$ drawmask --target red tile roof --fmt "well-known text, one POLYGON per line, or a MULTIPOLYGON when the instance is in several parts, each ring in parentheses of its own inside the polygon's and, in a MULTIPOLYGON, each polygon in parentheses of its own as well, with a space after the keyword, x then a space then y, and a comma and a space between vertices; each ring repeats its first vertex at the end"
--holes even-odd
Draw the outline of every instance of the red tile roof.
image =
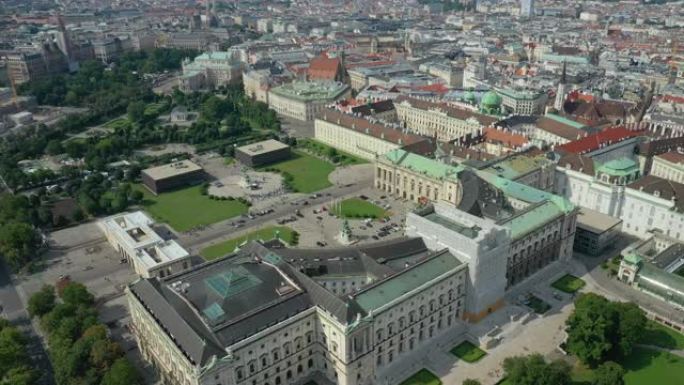
POLYGON ((319 56, 312 59, 309 64, 308 73, 310 79, 315 80, 335 80, 338 75, 338 72, 342 71, 342 64, 340 58, 336 57, 330 58, 325 54, 319 56))
POLYGON ((593 151, 602 147, 602 146, 620 142, 630 138, 644 134, 644 131, 640 131, 630 130, 624 127, 621 126, 608 128, 598 133, 556 147, 556 150, 562 152, 569 152, 579 154, 584 154, 593 151))
POLYGON ((679 164, 684 163, 684 154, 682 154, 676 151, 672 151, 657 155, 657 156, 671 163, 679 164))
POLYGON ((497 142, 502 144, 509 148, 517 148, 529 143, 526 137, 522 135, 509 132, 491 127, 489 127, 484 130, 485 141, 490 142, 497 142))

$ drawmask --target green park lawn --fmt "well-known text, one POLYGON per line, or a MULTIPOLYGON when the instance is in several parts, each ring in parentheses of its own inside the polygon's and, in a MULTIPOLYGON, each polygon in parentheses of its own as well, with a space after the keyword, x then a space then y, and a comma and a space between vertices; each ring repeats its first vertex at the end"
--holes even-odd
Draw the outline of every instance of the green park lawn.
POLYGON ((144 209, 160 222, 166 223, 178 231, 186 231, 198 226, 207 225, 237 216, 247 212, 248 206, 235 200, 213 200, 206 196, 201 194, 201 186, 195 186, 164 193, 155 196, 139 184, 136 188, 144 193, 143 204, 144 209))
POLYGON ((155 115, 153 116, 159 115, 166 105, 163 103, 151 103, 145 106, 144 114, 147 115, 155 115))
POLYGON ((642 334, 639 343, 643 344, 656 346, 667 349, 684 350, 684 334, 678 332, 665 326, 659 324, 653 321, 648 321, 646 328, 642 334))
POLYGON ((433 373, 426 369, 422 369, 416 373, 400 384, 401 385, 441 385, 442 383, 437 376, 436 377, 433 373))
POLYGON ((486 352, 481 349, 468 341, 464 341, 455 347, 450 350, 451 353, 466 362, 471 363, 477 362, 485 356, 486 352))
POLYGON ((244 235, 236 238, 230 239, 203 249, 200 254, 204 259, 209 260, 215 259, 223 256, 229 254, 234 251, 237 246, 248 240, 257 240, 257 239, 266 241, 274 239, 277 231, 279 231, 279 237, 285 242, 291 245, 296 244, 296 233, 291 228, 284 226, 271 226, 244 235))
POLYGON ((263 170, 274 169, 284 174, 290 175, 292 179, 289 183, 292 190, 296 192, 309 193, 323 189, 332 185, 328 178, 329 174, 336 168, 332 164, 301 152, 293 150, 291 159, 270 165, 263 170))
POLYGON ((566 293, 570 293, 571 294, 576 292, 585 286, 585 282, 581 279, 570 274, 566 274, 551 285, 553 288, 557 289, 566 293))
MULTIPOLYGON (((684 358, 676 356, 666 352, 662 352, 647 348, 636 347, 631 354, 618 362, 625 369, 626 373, 624 377, 625 385, 653 385, 657 384, 678 385, 684 385, 684 358)), ((574 385, 590 385, 594 377, 593 371, 585 366, 580 364, 574 367, 572 371, 572 381, 574 385)), ((497 385, 514 385, 511 381, 504 379, 497 385)))
POLYGON ((128 118, 122 117, 110 121, 104 124, 105 127, 113 129, 116 129, 124 127, 129 124, 129 122, 128 118))
POLYGON ((363 199, 357 198, 350 198, 343 201, 331 208, 332 212, 338 216, 345 218, 373 218, 375 219, 384 217, 388 214, 383 208, 363 199))

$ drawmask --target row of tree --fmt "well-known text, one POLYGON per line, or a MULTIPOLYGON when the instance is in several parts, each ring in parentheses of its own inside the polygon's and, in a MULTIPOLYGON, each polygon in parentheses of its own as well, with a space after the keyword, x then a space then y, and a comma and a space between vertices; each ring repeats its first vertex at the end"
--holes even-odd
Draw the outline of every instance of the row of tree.
POLYGON ((94 304, 94 298, 82 284, 67 281, 57 286, 57 296, 54 287, 46 286, 29 298, 28 310, 31 317, 39 317, 41 327, 47 336, 49 348, 49 356, 52 363, 56 383, 60 385, 83 384, 116 385, 142 385, 143 381, 135 368, 125 357, 122 348, 109 338, 106 327, 98 322, 98 314, 94 304))
POLYGON ((39 373, 33 368, 31 360, 28 353, 28 344, 26 336, 21 333, 17 328, 11 325, 7 320, 0 318, 0 384, 15 385, 34 385, 39 378, 39 373))

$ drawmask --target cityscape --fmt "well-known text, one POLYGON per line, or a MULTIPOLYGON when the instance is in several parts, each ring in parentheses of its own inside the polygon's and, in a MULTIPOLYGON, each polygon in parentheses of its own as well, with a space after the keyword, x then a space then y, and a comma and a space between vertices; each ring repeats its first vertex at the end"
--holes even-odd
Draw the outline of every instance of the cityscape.
POLYGON ((684 385, 684 0, 0 0, 0 385, 684 385))

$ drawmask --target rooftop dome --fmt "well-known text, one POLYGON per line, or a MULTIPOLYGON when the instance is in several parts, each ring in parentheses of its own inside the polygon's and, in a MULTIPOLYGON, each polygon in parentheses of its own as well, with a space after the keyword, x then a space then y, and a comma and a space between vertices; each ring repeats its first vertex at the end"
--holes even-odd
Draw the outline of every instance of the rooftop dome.
POLYGON ((502 101, 502 97, 499 95, 494 91, 487 91, 482 98, 481 104, 484 106, 491 107, 497 107, 501 105, 502 101))
POLYGON ((463 98, 464 101, 471 104, 475 104, 477 101, 475 94, 471 91, 468 91, 464 93, 463 98))

